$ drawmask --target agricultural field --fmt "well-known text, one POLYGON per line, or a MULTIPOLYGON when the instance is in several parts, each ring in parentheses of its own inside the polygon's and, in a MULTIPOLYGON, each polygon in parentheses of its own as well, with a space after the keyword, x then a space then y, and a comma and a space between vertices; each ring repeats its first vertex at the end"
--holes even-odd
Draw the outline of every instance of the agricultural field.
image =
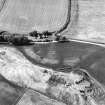
POLYGON ((2 27, 9 30, 13 32, 19 32, 23 33, 28 32, 34 30, 36 30, 41 32, 45 30, 48 30, 53 31, 58 29, 62 27, 63 24, 64 26, 67 17, 68 5, 68 0, 45 0, 17 0, 7 0, 7 2, 3 9, 2 8, 1 15, 1 20, 0 18, 1 27, 2 27))
POLYGON ((67 30, 64 32, 68 38, 73 39, 83 40, 88 41, 94 42, 105 43, 105 28, 104 30, 105 24, 105 1, 103 0, 78 0, 78 6, 77 6, 74 8, 75 14, 73 15, 72 16, 73 19, 71 20, 74 22, 70 23, 70 24, 67 30))
POLYGON ((43 0, 0 0, 0 34, 0 97, 0 105, 105 105, 105 47, 105 43, 104 16, 105 3, 104 0, 43 0), (41 39, 48 38, 48 36, 53 37, 52 35, 60 37, 64 36, 70 41, 64 42, 56 41, 45 43, 44 41, 40 43, 36 39, 41 39), (37 43, 27 44, 28 38, 36 41, 37 43), (18 45, 14 44, 17 41, 18 45), (3 41, 8 43, 1 43, 3 41))

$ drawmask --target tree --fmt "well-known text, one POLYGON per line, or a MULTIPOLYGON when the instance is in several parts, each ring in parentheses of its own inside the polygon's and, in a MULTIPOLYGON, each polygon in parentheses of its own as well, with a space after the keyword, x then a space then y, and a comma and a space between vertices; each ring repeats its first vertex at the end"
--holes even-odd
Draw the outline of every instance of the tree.
POLYGON ((37 31, 32 31, 34 32, 30 32, 29 35, 36 38, 38 37, 38 35, 37 31))
POLYGON ((60 41, 61 37, 62 36, 56 36, 56 40, 55 38, 56 41, 60 41))
POLYGON ((66 36, 62 37, 62 42, 67 42, 68 41, 66 37, 64 37, 66 36))
POLYGON ((44 35, 40 33, 38 33, 38 34, 41 40, 42 39, 44 38, 42 36, 44 35))
POLYGON ((48 31, 44 31, 43 33, 45 37, 46 38, 52 35, 52 33, 48 31))

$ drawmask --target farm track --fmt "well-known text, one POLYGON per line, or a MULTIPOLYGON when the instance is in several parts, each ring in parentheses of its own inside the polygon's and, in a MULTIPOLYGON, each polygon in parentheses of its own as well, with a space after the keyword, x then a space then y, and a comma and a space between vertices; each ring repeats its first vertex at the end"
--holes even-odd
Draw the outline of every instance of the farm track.
POLYGON ((71 0, 68 0, 68 11, 67 18, 65 23, 60 29, 56 31, 56 34, 58 34, 65 30, 68 26, 70 22, 71 16, 71 0))

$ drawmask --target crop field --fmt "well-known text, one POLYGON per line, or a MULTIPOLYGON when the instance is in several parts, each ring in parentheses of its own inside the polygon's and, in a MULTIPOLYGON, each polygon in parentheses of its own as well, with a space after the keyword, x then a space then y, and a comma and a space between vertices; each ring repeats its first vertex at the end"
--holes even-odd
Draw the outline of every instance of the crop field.
MULTIPOLYGON (((78 0, 78 5, 75 9, 72 14, 76 11, 75 16, 71 16, 73 17, 72 21, 73 20, 72 24, 70 24, 69 28, 68 26, 67 33, 65 30, 65 35, 70 39, 71 38, 76 39, 80 40, 78 39, 89 41, 100 42, 105 43, 105 17, 104 13, 105 15, 105 0, 78 0)), ((64 33, 62 34, 63 36, 64 34, 64 33)), ((74 9, 74 4, 73 7, 74 9)), ((75 1, 77 0, 73 0, 75 1)))
POLYGON ((1 28, 7 29, 14 32, 28 32, 34 30, 41 31, 48 30, 53 31, 58 29, 62 27, 62 25, 64 25, 67 18, 68 4, 68 0, 36 0, 7 0, 7 2, 3 9, 2 10, 0 16, 1 14, 0 24, 1 28))

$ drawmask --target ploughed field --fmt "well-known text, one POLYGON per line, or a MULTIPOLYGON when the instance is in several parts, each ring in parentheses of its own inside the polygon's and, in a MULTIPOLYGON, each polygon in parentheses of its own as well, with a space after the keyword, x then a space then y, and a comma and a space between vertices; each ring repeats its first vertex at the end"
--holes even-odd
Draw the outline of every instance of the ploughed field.
MULTIPOLYGON (((6 0, 4 4, 4 6, 0 5, 1 6, 0 19, 0 29, 4 29, 8 30, 12 32, 16 32, 25 33, 34 30, 40 31, 47 30, 54 31, 60 28, 64 25, 67 18, 68 6, 68 0, 6 0)), ((1 4, 3 4, 3 1, 1 1, 1 4)))

